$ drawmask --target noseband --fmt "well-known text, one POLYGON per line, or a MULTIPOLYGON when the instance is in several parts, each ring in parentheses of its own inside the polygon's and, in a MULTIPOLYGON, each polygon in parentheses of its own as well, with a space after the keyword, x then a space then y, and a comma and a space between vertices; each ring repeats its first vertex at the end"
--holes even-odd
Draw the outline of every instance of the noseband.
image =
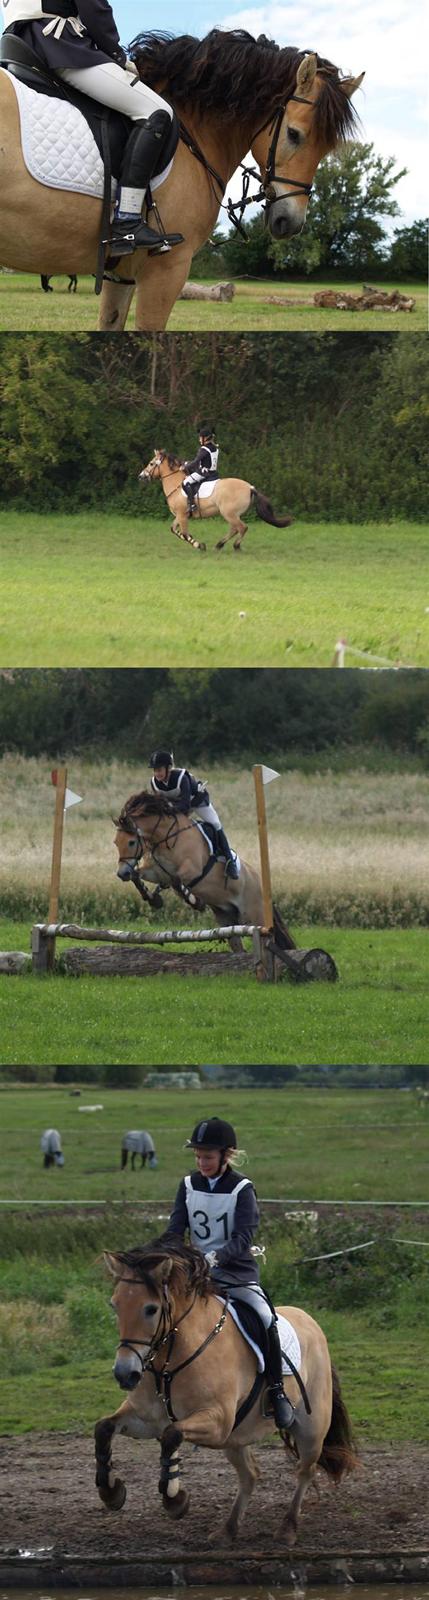
POLYGON ((294 101, 308 105, 314 105, 313 101, 298 95, 291 95, 287 103, 280 106, 274 120, 272 139, 268 152, 263 188, 263 192, 268 200, 268 190, 274 182, 290 185, 295 188, 296 192, 311 196, 312 185, 301 180, 295 180, 290 177, 277 174, 275 166, 275 160, 281 127, 284 116, 290 101, 294 101))

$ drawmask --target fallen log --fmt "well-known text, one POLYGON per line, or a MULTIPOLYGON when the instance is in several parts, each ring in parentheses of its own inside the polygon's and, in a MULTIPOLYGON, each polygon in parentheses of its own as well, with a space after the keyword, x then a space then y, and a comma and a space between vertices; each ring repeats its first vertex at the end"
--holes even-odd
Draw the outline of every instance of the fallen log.
POLYGON ((393 312, 402 311, 412 311, 415 304, 415 298, 406 296, 395 290, 390 292, 378 290, 364 285, 362 294, 354 294, 344 291, 328 290, 316 292, 313 297, 313 305, 329 309, 352 310, 350 311, 377 309, 393 312))
POLYGON ((187 281, 184 286, 179 297, 181 300, 198 300, 224 302, 231 302, 235 293, 235 287, 233 283, 229 282, 222 282, 212 285, 208 285, 187 281))

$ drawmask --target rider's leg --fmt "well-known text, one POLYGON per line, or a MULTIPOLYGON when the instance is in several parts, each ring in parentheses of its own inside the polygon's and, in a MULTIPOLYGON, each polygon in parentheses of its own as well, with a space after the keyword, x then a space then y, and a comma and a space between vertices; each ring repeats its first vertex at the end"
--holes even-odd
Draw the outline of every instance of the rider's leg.
POLYGON ((239 870, 235 856, 232 851, 229 841, 222 827, 217 830, 217 838, 216 842, 219 850, 225 857, 226 865, 226 875, 231 878, 237 880, 239 877, 239 870))
POLYGON ((272 1401, 275 1423, 281 1432, 289 1431, 295 1419, 294 1409, 284 1392, 283 1382, 282 1355, 276 1319, 271 1306, 260 1285, 235 1286, 229 1292, 231 1299, 239 1305, 240 1299, 254 1308, 264 1327, 267 1340, 266 1373, 269 1393, 272 1401))
POLYGON ((182 486, 183 490, 187 497, 189 510, 189 516, 192 517, 194 510, 194 500, 199 488, 201 480, 198 474, 193 474, 183 480, 182 486))
MULTIPOLYGON (((162 153, 162 148, 170 133, 173 114, 171 106, 157 94, 114 62, 104 62, 96 66, 82 69, 68 68, 62 70, 60 75, 82 93, 129 117, 135 125, 130 134, 125 151, 111 244, 111 254, 123 255, 131 253, 138 247, 155 248, 163 244, 163 236, 151 229, 142 221, 141 214, 147 188, 162 153)), ((168 245, 181 242, 183 235, 171 235, 166 237, 168 245)))

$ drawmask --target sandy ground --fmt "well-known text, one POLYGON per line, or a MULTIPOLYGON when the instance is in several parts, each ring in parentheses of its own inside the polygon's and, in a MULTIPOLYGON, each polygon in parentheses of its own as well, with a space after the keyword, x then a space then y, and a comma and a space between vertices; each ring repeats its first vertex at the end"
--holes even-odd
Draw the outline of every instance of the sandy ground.
MULTIPOLYGON (((232 1498, 235 1473, 220 1454, 183 1447, 182 1454, 184 1481, 191 1495, 190 1512, 181 1523, 171 1524, 162 1508, 157 1486, 159 1446, 118 1439, 114 1454, 115 1467, 127 1482, 128 1498, 121 1513, 108 1513, 102 1506, 94 1486, 93 1439, 69 1434, 33 1434, 19 1438, 1 1437, 0 1493, 3 1510, 0 1557, 43 1548, 56 1556, 149 1558, 158 1555, 176 1559, 204 1551, 217 1525, 220 1532, 232 1498)), ((429 1448, 412 1445, 399 1448, 373 1446, 362 1451, 359 1470, 336 1487, 319 1473, 320 1498, 310 1491, 302 1513, 297 1549, 322 1554, 336 1551, 403 1552, 428 1549, 429 1448)), ((281 1522, 292 1488, 292 1463, 286 1463, 281 1445, 257 1449, 261 1477, 235 1549, 273 1553, 282 1549, 281 1522)))

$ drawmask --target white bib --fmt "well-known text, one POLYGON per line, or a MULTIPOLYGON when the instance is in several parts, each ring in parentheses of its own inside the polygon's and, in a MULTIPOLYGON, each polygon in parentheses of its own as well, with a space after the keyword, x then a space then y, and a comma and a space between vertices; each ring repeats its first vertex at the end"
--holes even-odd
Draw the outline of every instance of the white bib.
POLYGON ((188 1214, 191 1243, 205 1255, 209 1251, 222 1247, 230 1238, 233 1230, 238 1194, 250 1181, 244 1177, 231 1193, 223 1193, 214 1191, 207 1193, 195 1190, 192 1186, 190 1176, 184 1179, 186 1192, 186 1205, 188 1214))

